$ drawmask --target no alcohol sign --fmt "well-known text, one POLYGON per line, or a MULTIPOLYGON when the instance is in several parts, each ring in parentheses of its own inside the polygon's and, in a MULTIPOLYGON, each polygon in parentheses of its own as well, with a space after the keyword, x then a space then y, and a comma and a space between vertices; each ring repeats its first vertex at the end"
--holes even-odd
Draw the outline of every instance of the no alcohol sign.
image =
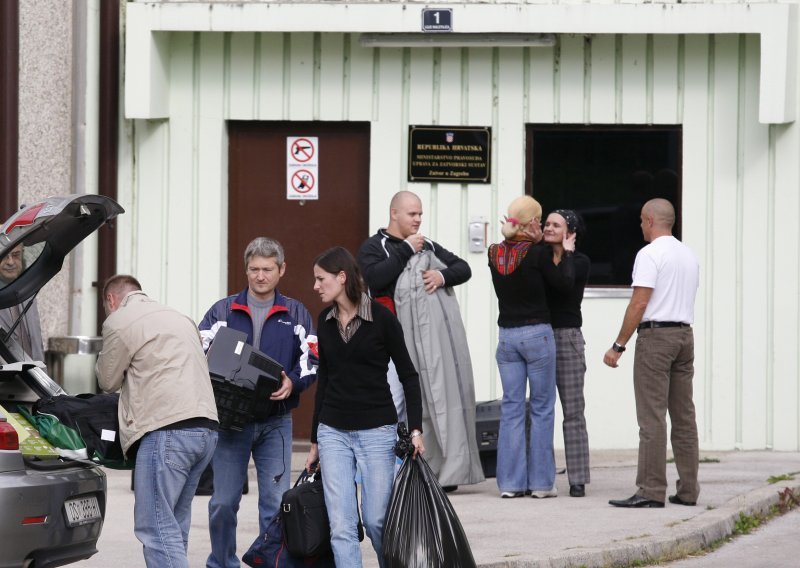
POLYGON ((318 137, 287 137, 287 200, 315 200, 319 198, 318 137))

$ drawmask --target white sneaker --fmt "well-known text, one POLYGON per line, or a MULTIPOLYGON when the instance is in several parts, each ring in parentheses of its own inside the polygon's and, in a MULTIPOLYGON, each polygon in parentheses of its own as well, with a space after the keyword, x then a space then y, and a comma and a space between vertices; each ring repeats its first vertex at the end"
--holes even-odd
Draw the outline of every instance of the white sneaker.
POLYGON ((556 486, 553 486, 550 490, 536 491, 531 491, 531 497, 540 499, 557 497, 558 494, 556 486))
POLYGON ((515 492, 505 491, 501 493, 501 498, 512 498, 523 497, 525 493, 520 491, 521 492, 515 492))

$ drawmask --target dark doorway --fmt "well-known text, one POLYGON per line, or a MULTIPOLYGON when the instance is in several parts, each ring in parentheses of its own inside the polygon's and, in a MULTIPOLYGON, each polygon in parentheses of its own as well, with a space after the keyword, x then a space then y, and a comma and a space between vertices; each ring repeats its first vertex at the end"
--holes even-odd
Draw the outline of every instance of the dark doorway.
MULTIPOLYGON (((369 123, 343 122, 271 122, 229 121, 228 292, 234 294, 247 286, 243 260, 244 247, 255 237, 266 236, 277 239, 285 248, 287 268, 279 287, 281 293, 302 301, 315 321, 323 306, 313 288, 313 261, 319 253, 333 246, 342 245, 355 255, 364 239, 368 237, 370 136, 369 123), (318 175, 319 199, 301 202, 287 199, 286 137, 318 137, 318 175)), ((313 390, 302 395, 300 407, 293 414, 294 438, 309 438, 314 395, 313 390)))
POLYGON ((527 125, 527 169, 526 190, 541 203, 545 214, 557 208, 575 209, 583 216, 587 228, 585 240, 577 246, 593 261, 588 285, 603 286, 630 286, 634 256, 644 244, 640 227, 640 210, 645 201, 655 197, 667 198, 676 209, 675 237, 681 239, 681 148, 682 130, 680 126, 631 126, 527 125))

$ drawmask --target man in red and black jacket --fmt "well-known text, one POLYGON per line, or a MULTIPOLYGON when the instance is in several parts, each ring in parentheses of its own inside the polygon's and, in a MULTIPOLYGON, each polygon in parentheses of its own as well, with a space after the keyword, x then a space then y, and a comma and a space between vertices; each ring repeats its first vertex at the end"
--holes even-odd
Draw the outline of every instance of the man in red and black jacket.
MULTIPOLYGON (((390 206, 390 220, 388 226, 366 240, 360 248, 357 259, 371 296, 397 314, 394 302, 396 284, 407 263, 414 255, 423 251, 430 251, 447 267, 440 270, 425 270, 421 275, 427 294, 433 294, 439 288, 455 286, 467 282, 471 276, 471 268, 467 262, 423 235, 419 230, 423 214, 421 199, 410 191, 400 191, 393 196, 390 206)), ((403 391, 393 365, 389 368, 388 379, 399 419, 405 421, 405 404, 403 391)), ((457 486, 446 486, 446 490, 453 490, 457 486)))
POLYGON ((298 405, 300 393, 307 389, 316 378, 317 362, 316 338, 310 314, 302 303, 279 293, 277 286, 286 269, 283 247, 276 241, 260 236, 247 245, 244 257, 248 288, 236 295, 221 299, 208 310, 199 326, 204 348, 208 349, 220 327, 227 326, 247 334, 248 343, 280 363, 284 369, 281 386, 270 398, 278 403, 270 405, 269 415, 258 416, 241 431, 221 430, 213 461, 214 491, 209 502, 209 529, 212 550, 207 562, 208 568, 224 568, 241 566, 236 554, 236 517, 251 455, 255 464, 259 491, 259 534, 264 534, 269 523, 278 511, 282 494, 289 489, 290 481, 292 434, 291 410, 298 405))
POLYGON ((419 230, 423 214, 421 201, 417 195, 408 191, 400 191, 391 199, 389 224, 385 229, 381 229, 362 244, 357 259, 364 278, 368 286, 372 297, 393 311, 395 283, 411 257, 422 250, 429 250, 448 267, 442 270, 429 270, 422 274, 427 293, 433 293, 437 288, 454 286, 467 282, 471 276, 471 269, 467 262, 435 242, 425 237, 419 230))

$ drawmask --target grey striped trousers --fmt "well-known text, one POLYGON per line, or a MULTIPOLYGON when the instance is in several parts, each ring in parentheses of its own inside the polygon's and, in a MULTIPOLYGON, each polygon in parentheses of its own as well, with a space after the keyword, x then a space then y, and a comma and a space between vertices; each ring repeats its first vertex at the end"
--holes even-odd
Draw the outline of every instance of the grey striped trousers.
POLYGON ((556 343, 557 388, 563 411, 563 433, 569 485, 589 484, 590 476, 588 436, 585 419, 584 380, 586 370, 585 351, 585 342, 580 328, 561 328, 553 330, 556 343))

